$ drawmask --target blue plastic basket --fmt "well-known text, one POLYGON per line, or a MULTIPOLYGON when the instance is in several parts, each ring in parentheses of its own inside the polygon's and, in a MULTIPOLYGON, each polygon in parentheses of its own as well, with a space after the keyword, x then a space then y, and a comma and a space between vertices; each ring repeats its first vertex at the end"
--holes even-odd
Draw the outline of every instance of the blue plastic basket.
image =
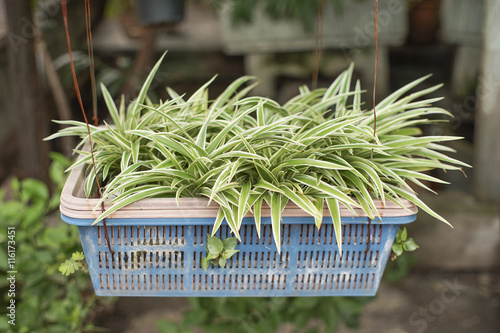
MULTIPOLYGON (((371 243, 367 252, 368 218, 342 218, 343 245, 342 258, 339 254, 332 223, 325 222, 318 231, 312 218, 283 218, 281 254, 277 252, 272 238, 270 220, 263 219, 262 235, 259 240, 252 218, 247 218, 243 223, 241 234, 242 241, 236 249, 241 250, 229 260, 225 268, 211 267, 205 272, 201 266, 201 259, 205 254, 206 235, 210 232, 214 219, 136 219, 108 220, 108 230, 111 247, 116 253, 111 257, 105 238, 103 226, 89 226, 92 220, 78 220, 63 216, 63 221, 77 225, 96 294, 102 296, 269 296, 366 296, 376 294, 399 225, 414 221, 415 215, 385 218, 381 221, 373 221, 371 225, 371 243)), ((222 226, 216 235, 223 238, 231 237, 228 226, 222 226)))
MULTIPOLYGON (((374 295, 377 290, 397 232, 398 226, 415 220, 416 207, 407 201, 404 209, 393 203, 376 202, 382 219, 372 221, 370 229, 367 217, 355 216, 348 210, 342 207, 342 257, 338 251, 333 225, 326 209, 323 224, 318 231, 313 219, 292 203, 284 209, 281 231, 281 253, 277 252, 272 235, 271 221, 267 210, 263 207, 261 237, 258 237, 253 217, 244 217, 240 231, 241 241, 236 248, 240 251, 229 259, 225 268, 211 267, 205 272, 201 265, 205 252, 206 234, 211 232, 218 210, 217 204, 208 204, 208 200, 190 198, 180 200, 180 206, 175 199, 146 199, 123 208, 111 215, 107 222, 110 245, 114 253, 113 257, 109 251, 102 222, 95 226, 91 225, 100 212, 92 212, 98 200, 85 198, 82 194, 83 166, 72 171, 61 194, 61 212, 63 221, 77 226, 96 295, 105 296, 282 296, 350 296, 374 295)), ((216 235, 223 239, 231 236, 229 227, 223 223, 216 235)))

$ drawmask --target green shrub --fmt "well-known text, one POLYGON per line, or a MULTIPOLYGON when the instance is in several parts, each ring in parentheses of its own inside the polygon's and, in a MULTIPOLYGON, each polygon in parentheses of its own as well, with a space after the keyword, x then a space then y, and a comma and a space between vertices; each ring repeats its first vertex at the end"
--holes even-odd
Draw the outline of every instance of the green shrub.
POLYGON ((49 173, 57 186, 51 196, 48 186, 39 180, 27 179, 21 181, 14 179, 11 183, 12 197, 7 200, 5 191, 0 192, 0 276, 15 275, 15 291, 11 290, 10 281, 5 278, 0 279, 0 288, 3 304, 10 304, 11 299, 15 300, 15 327, 7 322, 12 319, 7 316, 9 309, 3 306, 0 310, 0 332, 81 332, 94 330, 93 325, 87 321, 96 299, 89 284, 90 280, 86 274, 77 274, 70 278, 64 277, 58 270, 59 264, 81 247, 79 240, 77 229, 64 223, 47 224, 48 217, 54 216, 53 212, 59 204, 59 195, 64 179, 64 170, 70 163, 61 155, 52 154, 53 162, 49 173), (14 266, 8 267, 8 250, 15 255, 15 261, 10 262, 14 266), (8 235, 7 230, 16 230, 8 235))
POLYGON ((310 297, 288 298, 190 298, 191 309, 184 313, 182 322, 178 324, 168 320, 161 320, 156 323, 161 333, 177 333, 192 332, 192 328, 207 333, 233 332, 244 333, 263 333, 278 332, 280 325, 287 323, 293 324, 297 332, 325 332, 332 333, 341 322, 351 328, 359 327, 359 318, 364 304, 373 298, 366 297, 310 297))

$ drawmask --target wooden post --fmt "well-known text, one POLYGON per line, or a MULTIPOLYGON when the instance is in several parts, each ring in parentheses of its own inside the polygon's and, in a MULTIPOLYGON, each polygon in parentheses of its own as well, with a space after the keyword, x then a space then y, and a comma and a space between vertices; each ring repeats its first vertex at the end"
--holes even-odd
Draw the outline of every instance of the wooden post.
POLYGON ((5 0, 8 25, 7 39, 8 59, 8 79, 11 92, 10 111, 15 115, 17 127, 17 169, 20 177, 33 177, 48 181, 48 167, 49 161, 47 144, 42 142, 42 138, 47 135, 48 124, 42 103, 43 99, 35 60, 35 38, 38 32, 34 25, 29 0, 5 0))
POLYGON ((474 167, 475 179, 475 193, 477 197, 485 201, 496 202, 500 202, 500 32, 500 1, 494 0, 486 0, 486 15, 484 33, 483 58, 482 73, 479 84, 479 110, 476 118, 475 137, 475 163, 474 167))

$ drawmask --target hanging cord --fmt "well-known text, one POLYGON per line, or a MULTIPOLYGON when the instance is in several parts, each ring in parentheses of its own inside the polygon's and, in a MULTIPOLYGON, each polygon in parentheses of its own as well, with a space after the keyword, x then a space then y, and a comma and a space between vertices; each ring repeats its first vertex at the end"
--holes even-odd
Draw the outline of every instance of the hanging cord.
MULTIPOLYGON (((375 52, 376 50, 375 59, 375 69, 374 74, 373 93, 372 97, 373 109, 373 116, 374 120, 373 131, 374 138, 376 135, 376 124, 377 120, 376 113, 376 83, 378 67, 378 0, 374 0, 374 23, 375 45, 375 52)), ((371 224, 372 220, 370 217, 368 221, 368 225, 367 246, 365 252, 369 252, 371 241, 371 224)), ((373 161, 373 156, 374 148, 371 149, 370 161, 373 161)))
MULTIPOLYGON (((373 132, 375 138, 377 126, 376 107, 376 84, 377 80, 378 62, 378 6, 378 0, 374 0, 374 22, 375 44, 375 48, 376 52, 375 57, 375 70, 374 74, 373 93, 373 117, 374 119, 373 132)), ((373 149, 372 147, 371 156, 371 162, 373 159, 373 149)))
POLYGON ((85 0, 86 33, 88 50, 88 54, 90 69, 90 76, 92 95, 92 103, 93 117, 94 125, 97 126, 99 121, 97 113, 97 94, 95 80, 95 66, 93 45, 93 41, 91 27, 91 13, 90 2, 89 0, 85 0))
MULTIPOLYGON (((316 29, 315 50, 313 67, 312 84, 312 89, 317 88, 319 67, 320 60, 321 60, 323 44, 323 30, 324 4, 324 0, 320 0, 316 25, 316 29)), ((374 23, 375 45, 376 56, 375 59, 375 66, 373 90, 372 100, 373 106, 374 125, 373 130, 374 138, 376 134, 376 83, 378 68, 378 0, 374 0, 374 23)), ((368 221, 367 246, 365 252, 369 251, 372 239, 371 234, 371 226, 372 220, 370 217, 368 221)), ((371 151, 370 161, 373 161, 373 147, 371 151)))
POLYGON ((316 89, 318 84, 319 64, 322 56, 323 42, 323 31, 324 23, 323 25, 324 17, 324 0, 319 0, 318 14, 316 24, 315 47, 314 60, 313 64, 312 83, 311 85, 312 89, 316 89))
MULTIPOLYGON (((93 41, 91 25, 91 9, 89 0, 85 0, 86 33, 88 54, 90 69, 90 76, 92 95, 92 105, 94 126, 98 126, 99 120, 97 112, 97 93, 95 81, 95 65, 94 56, 93 41)), ((106 219, 103 219, 103 225, 105 233, 105 237, 110 253, 114 259, 114 251, 111 249, 107 226, 106 223, 106 219)), ((96 182, 99 190, 99 196, 102 197, 102 189, 98 181, 97 174, 96 172, 96 182)), ((105 205, 103 201, 101 204, 101 208, 104 213, 105 210, 105 205)), ((95 161, 94 163, 94 170, 95 168, 95 161)))
MULTIPOLYGON (((92 165, 95 175, 95 180, 97 185, 99 196, 102 197, 102 193, 100 183, 98 179, 91 134, 89 123, 86 115, 81 96, 75 69, 72 53, 69 31, 67 15, 67 0, 61 0, 61 4, 66 36, 66 41, 68 46, 68 50, 71 64, 72 76, 76 94, 83 117, 86 124, 88 133, 92 165)), ((109 251, 113 257, 114 252, 111 248, 105 220, 103 220, 103 224, 105 232, 105 236, 109 251)), ((87 14, 87 6, 90 10, 90 6, 86 4, 86 16, 87 14)), ((87 37, 89 41, 89 34, 87 37)), ((93 120, 96 121, 97 117, 93 120)), ((104 210, 104 203, 103 208, 104 210)))

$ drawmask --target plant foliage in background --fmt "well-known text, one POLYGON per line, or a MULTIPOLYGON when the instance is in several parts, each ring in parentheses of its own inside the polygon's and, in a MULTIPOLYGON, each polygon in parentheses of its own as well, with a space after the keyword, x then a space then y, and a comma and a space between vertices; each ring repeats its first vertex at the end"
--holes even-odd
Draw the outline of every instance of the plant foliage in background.
MULTIPOLYGON (((112 94, 117 94, 124 83, 132 61, 125 56, 119 56, 115 62, 108 63, 96 56, 94 66, 97 74, 96 79, 97 84, 104 83, 112 94)), ((70 58, 68 53, 64 53, 54 60, 54 65, 61 78, 61 82, 65 88, 69 89, 73 87, 73 83, 72 76, 70 58)), ((73 51, 72 54, 77 76, 84 76, 90 69, 90 65, 87 52, 77 51, 73 51)), ((98 97, 101 98, 101 91, 97 90, 98 97)))
MULTIPOLYGON (((71 164, 62 155, 52 154, 53 162, 50 169, 51 178, 57 186, 54 190, 54 194, 50 195, 48 187, 43 182, 34 179, 16 180, 12 181, 8 200, 5 191, 0 192, 0 275, 5 276, 8 270, 7 263, 7 239, 6 232, 8 227, 14 227, 16 247, 15 251, 16 277, 16 326, 7 324, 6 307, 0 308, 0 332, 87 332, 95 328, 88 320, 91 310, 95 305, 95 295, 91 292, 88 275, 78 274, 69 279, 61 275, 58 270, 59 264, 81 246, 76 228, 60 222, 56 226, 46 225, 47 215, 58 207, 60 191, 65 179, 63 170, 71 164)), ((3 301, 7 301, 8 280, 2 279, 0 283, 0 291, 3 301)))
POLYGON ((359 326, 359 320, 364 304, 373 299, 366 297, 320 297, 280 298, 267 298, 252 297, 248 298, 190 298, 191 309, 184 313, 182 321, 180 325, 168 320, 159 320, 157 326, 162 333, 178 333, 191 332, 194 327, 206 333, 235 332, 261 333, 278 332, 280 327, 285 324, 292 324, 296 331, 317 332, 334 332, 336 328, 341 322, 351 329, 359 326))
POLYGON ((89 272, 85 265, 81 262, 85 259, 83 252, 82 252, 77 251, 72 254, 70 259, 65 260, 59 267, 59 270, 63 275, 68 276, 72 274, 81 269, 85 272, 89 272))
MULTIPOLYGON (((112 201, 94 224, 130 203, 149 197, 205 197, 220 204, 220 208, 212 230, 213 236, 225 219, 237 239, 243 218, 248 213, 254 213, 256 230, 260 236, 262 206, 269 205, 274 240, 279 252, 281 214, 287 203, 292 202, 314 218, 319 229, 323 221, 323 208, 328 209, 331 217, 324 217, 333 223, 339 246, 341 234, 340 210, 343 206, 352 211, 359 207, 371 220, 380 217, 374 200, 391 201, 404 208, 403 199, 408 200, 439 220, 449 223, 419 199, 409 182, 431 191, 426 182, 446 183, 426 173, 431 169, 457 170, 468 165, 444 154, 454 151, 440 142, 459 139, 452 136, 423 136, 418 126, 435 122, 429 116, 450 114, 445 110, 431 105, 441 98, 424 99, 424 96, 438 89, 440 84, 408 95, 409 91, 428 77, 419 79, 394 92, 377 105, 377 131, 375 136, 373 110, 363 110, 361 102, 362 91, 358 80, 351 91, 352 66, 336 78, 330 87, 312 90, 302 86, 298 95, 282 105, 271 99, 263 97, 245 97, 253 86, 253 78, 245 76, 235 81, 220 95, 212 101, 208 96, 209 81, 188 98, 167 87, 171 98, 154 105, 147 97, 147 92, 163 56, 148 76, 136 100, 126 108, 124 100, 117 106, 103 85, 102 91, 114 125, 90 126, 96 165, 89 167, 85 185, 87 196, 95 192, 95 173, 105 187, 102 199, 112 201)), ((70 135, 82 137, 79 149, 89 141, 86 124, 75 121, 59 121, 68 126, 47 139, 70 135)), ((72 168, 82 164, 91 165, 92 159, 88 151, 77 149, 83 157, 72 168)))
POLYGON ((408 236, 406 228, 401 229, 399 227, 396 237, 395 241, 392 247, 392 250, 396 257, 393 257, 392 261, 393 260, 397 257, 402 255, 405 251, 409 252, 414 251, 419 248, 419 247, 412 238, 408 238, 408 236))
POLYGON ((392 260, 388 261, 384 271, 383 280, 388 283, 397 283, 408 275, 412 269, 415 263, 415 257, 410 254, 407 254, 397 257, 397 260, 392 260))
MULTIPOLYGON (((314 27, 315 19, 318 15, 320 1, 302 0, 297 0, 293 1, 287 0, 255 0, 251 1, 243 0, 212 0, 216 8, 221 8, 226 4, 231 8, 232 20, 233 24, 248 23, 252 22, 255 14, 258 8, 262 8, 264 13, 273 19, 295 19, 300 21, 305 29, 311 32, 314 27)), ((337 13, 341 14, 343 9, 343 0, 326 0, 325 3, 331 3, 337 13)))
POLYGON ((237 245, 237 239, 234 237, 230 237, 222 240, 217 237, 207 234, 207 243, 206 250, 207 256, 202 258, 202 266, 205 271, 207 270, 210 264, 214 265, 218 265, 224 268, 228 260, 236 253, 240 251, 235 249, 237 245))

